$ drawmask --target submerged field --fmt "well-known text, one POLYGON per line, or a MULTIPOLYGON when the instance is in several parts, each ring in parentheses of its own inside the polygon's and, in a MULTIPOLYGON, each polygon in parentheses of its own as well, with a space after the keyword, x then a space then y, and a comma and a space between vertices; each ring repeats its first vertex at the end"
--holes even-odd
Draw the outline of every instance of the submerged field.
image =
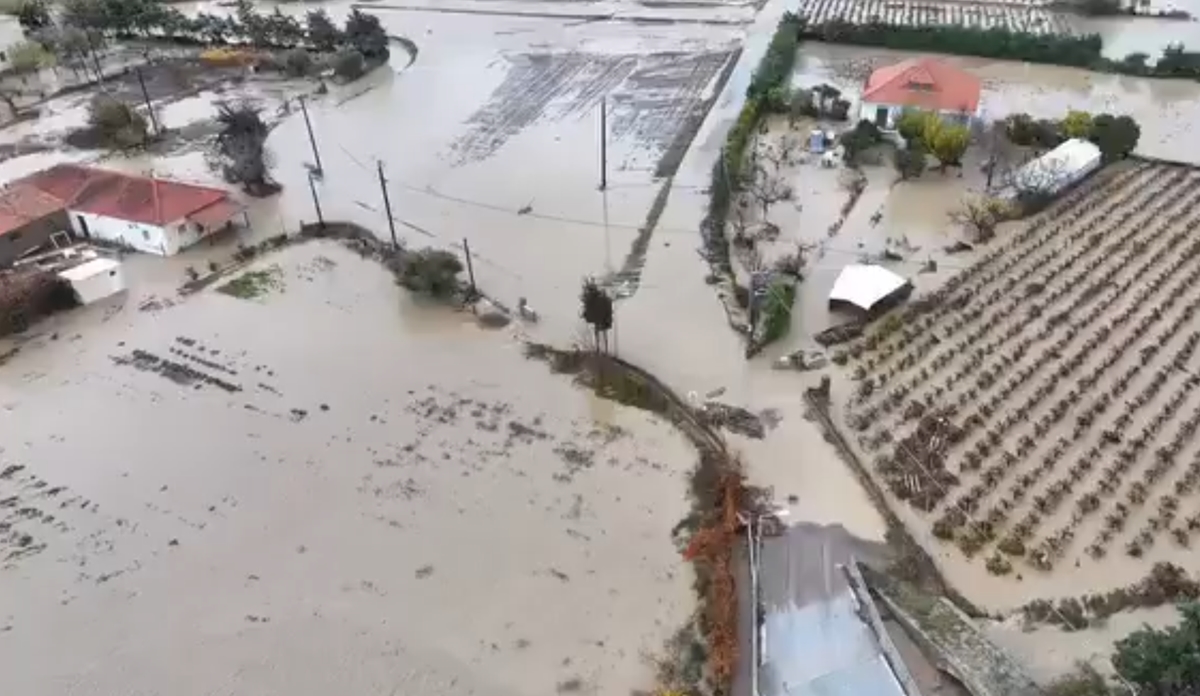
POLYGON ((133 302, 92 307, 48 325, 5 364, 0 390, 0 514, 5 531, 0 540, 0 681, 8 694, 58 690, 82 694, 244 691, 298 694, 474 693, 543 694, 564 691, 624 693, 651 685, 650 653, 691 614, 690 571, 671 543, 671 530, 686 512, 686 478, 695 453, 666 423, 594 398, 522 356, 520 345, 505 333, 483 334, 470 318, 412 304, 383 270, 332 243, 311 243, 278 253, 255 267, 273 277, 259 292, 239 297, 212 289, 163 309, 140 311, 133 302))
POLYGON ((863 456, 932 551, 938 552, 951 581, 987 607, 1011 607, 1032 599, 1107 590, 1140 580, 1154 561, 1171 561, 1195 571, 1193 545, 1200 530, 1200 378, 1190 370, 1200 339, 1193 323, 1200 308, 1200 245, 1190 233, 1200 217, 1200 174, 1189 168, 1130 162, 1110 168, 1030 223, 1002 233, 993 249, 932 296, 916 301, 843 350, 852 379, 842 390, 845 425, 854 433, 863 456))

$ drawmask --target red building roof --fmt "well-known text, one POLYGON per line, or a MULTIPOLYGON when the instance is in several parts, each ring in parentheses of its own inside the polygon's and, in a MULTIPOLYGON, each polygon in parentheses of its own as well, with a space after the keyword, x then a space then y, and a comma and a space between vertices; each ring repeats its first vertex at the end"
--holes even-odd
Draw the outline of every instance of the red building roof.
POLYGON ((982 87, 980 79, 970 73, 931 58, 915 58, 875 70, 868 79, 861 98, 864 102, 931 110, 973 113, 978 109, 982 87))
POLYGON ((217 203, 228 202, 229 193, 224 190, 70 164, 61 164, 28 176, 18 183, 31 185, 55 198, 67 209, 140 223, 161 226, 186 218, 217 203))
POLYGON ((19 230, 26 225, 46 217, 63 209, 63 204, 59 199, 27 183, 19 181, 0 189, 0 236, 19 230))

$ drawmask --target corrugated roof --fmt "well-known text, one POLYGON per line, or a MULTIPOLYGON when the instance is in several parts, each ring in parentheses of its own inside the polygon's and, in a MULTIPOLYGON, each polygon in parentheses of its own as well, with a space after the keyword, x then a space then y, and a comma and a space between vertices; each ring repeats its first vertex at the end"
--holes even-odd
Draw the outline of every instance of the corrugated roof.
POLYGON ((760 693, 766 696, 906 696, 883 656, 872 631, 858 615, 851 590, 847 587, 829 600, 797 607, 793 604, 786 611, 769 611, 764 618, 763 668, 760 674, 760 693))
POLYGON ((982 87, 980 79, 968 72, 931 58, 915 58, 875 70, 868 78, 861 98, 863 102, 910 107, 918 109, 974 113, 979 105, 982 87))
POLYGON ((63 209, 63 205, 60 200, 34 186, 18 181, 0 190, 0 236, 20 229, 30 223, 41 219, 63 209))
POLYGON ((225 190, 166 180, 157 179, 71 164, 61 164, 28 176, 22 180, 57 198, 70 210, 90 213, 135 222, 159 226, 183 219, 211 205, 228 199, 229 195, 225 190))

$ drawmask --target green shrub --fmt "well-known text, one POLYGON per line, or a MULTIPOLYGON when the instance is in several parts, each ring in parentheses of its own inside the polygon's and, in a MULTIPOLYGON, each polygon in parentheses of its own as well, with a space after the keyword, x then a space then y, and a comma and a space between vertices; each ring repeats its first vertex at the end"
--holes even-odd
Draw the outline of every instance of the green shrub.
POLYGON ((338 53, 334 59, 333 66, 334 72, 336 76, 346 81, 352 81, 362 76, 365 72, 365 60, 363 54, 356 50, 352 49, 344 49, 338 53))
POLYGON ((787 334, 790 328, 792 307, 794 303, 796 291, 794 283, 789 279, 778 278, 771 281, 768 287, 767 295, 763 304, 762 325, 763 325, 762 344, 766 344, 777 340, 787 334))
POLYGON ((313 72, 315 63, 308 51, 302 48, 298 48, 287 52, 284 57, 283 64, 284 70, 286 74, 292 77, 303 77, 313 72))

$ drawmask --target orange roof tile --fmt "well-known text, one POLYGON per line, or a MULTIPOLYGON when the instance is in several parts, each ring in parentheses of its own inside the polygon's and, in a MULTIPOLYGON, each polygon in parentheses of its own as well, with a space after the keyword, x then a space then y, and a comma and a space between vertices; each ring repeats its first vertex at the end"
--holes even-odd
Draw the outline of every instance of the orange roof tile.
POLYGON ((61 164, 31 175, 21 180, 60 200, 68 209, 146 224, 161 226, 187 217, 200 210, 229 198, 228 192, 224 190, 70 164, 61 164))
POLYGON ((911 107, 922 109, 974 113, 979 105, 982 86, 979 79, 970 73, 931 58, 915 58, 875 70, 867 80, 862 96, 863 102, 911 107))
POLYGON ((0 235, 16 231, 28 224, 37 221, 63 209, 62 201, 36 187, 22 181, 18 181, 3 188, 0 192, 0 235))

